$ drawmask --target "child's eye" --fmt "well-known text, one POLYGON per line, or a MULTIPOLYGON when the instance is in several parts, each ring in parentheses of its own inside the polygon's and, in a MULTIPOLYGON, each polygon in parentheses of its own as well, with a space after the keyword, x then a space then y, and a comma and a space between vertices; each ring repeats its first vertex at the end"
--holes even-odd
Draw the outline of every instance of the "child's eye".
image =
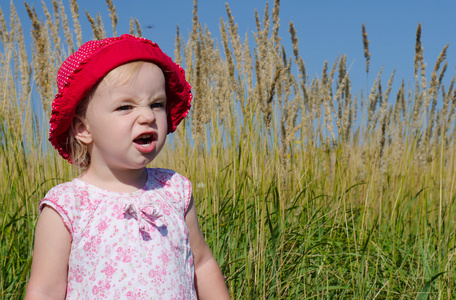
POLYGON ((154 102, 156 103, 153 103, 149 106, 153 109, 154 108, 164 108, 165 106, 166 105, 162 102, 154 102))
POLYGON ((133 107, 130 105, 123 105, 119 107, 115 110, 122 111, 124 111, 129 110, 133 107))

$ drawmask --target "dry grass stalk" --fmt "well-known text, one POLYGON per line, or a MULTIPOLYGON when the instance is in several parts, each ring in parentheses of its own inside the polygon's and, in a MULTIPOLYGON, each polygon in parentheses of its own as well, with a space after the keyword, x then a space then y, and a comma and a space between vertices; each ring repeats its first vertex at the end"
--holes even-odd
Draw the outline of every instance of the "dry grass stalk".
MULTIPOLYGON (((3 34, 3 46, 2 44, 3 53, 0 53, 0 102, 1 106, 0 123, 0 130, 2 130, 5 123, 9 126, 13 126, 15 131, 17 127, 15 117, 15 113, 16 111, 14 95, 15 95, 14 86, 13 70, 14 66, 11 64, 11 60, 18 60, 15 58, 17 55, 14 46, 14 32, 7 32, 3 34)), ((10 27, 14 25, 14 18, 10 19, 10 27)), ((6 27, 6 23, 3 18, 1 22, 4 22, 6 27)), ((0 146, 2 143, 0 140, 0 146)))
MULTIPOLYGON (((351 122, 351 124, 355 124, 358 118, 358 95, 356 94, 353 100, 352 107, 353 112, 352 113, 353 122, 351 122)), ((350 93, 351 95, 351 92, 350 93)))
MULTIPOLYGON (((321 101, 324 105, 325 119, 325 123, 328 130, 332 132, 331 136, 333 141, 335 140, 334 132, 333 132, 332 115, 335 114, 335 107, 333 101, 333 90, 332 86, 334 78, 334 75, 338 66, 339 58, 338 56, 333 64, 329 77, 327 73, 328 63, 329 62, 325 61, 322 73, 322 78, 319 92, 322 93, 320 97, 321 101)), ((324 143, 328 144, 326 140, 324 143)))
POLYGON ((353 121, 353 108, 351 95, 350 91, 350 87, 349 78, 347 78, 347 95, 342 117, 342 129, 341 133, 342 141, 346 143, 350 142, 350 138, 353 121))
MULTIPOLYGON (((445 62, 443 66, 438 79, 434 79, 434 71, 436 75, 440 65, 446 58, 446 51, 449 45, 446 45, 440 54, 438 58, 433 72, 431 76, 431 81, 435 81, 435 87, 433 88, 432 97, 433 98, 431 107, 430 118, 433 118, 437 131, 435 142, 439 142, 440 138, 441 131, 445 126, 440 125, 444 116, 440 114, 443 112, 441 111, 436 115, 437 98, 439 90, 442 90, 442 98, 443 104, 442 111, 448 106, 448 102, 449 96, 445 93, 445 89, 442 83, 443 78, 447 68, 447 62, 445 62)), ((429 139, 432 138, 433 129, 432 127, 428 129, 428 135, 429 139)), ((451 92, 454 81, 453 79, 450 84, 450 88, 449 93, 451 92)))
MULTIPOLYGON (((338 79, 336 83, 336 86, 337 90, 332 102, 335 103, 337 102, 337 113, 336 124, 339 131, 339 133, 341 129, 342 109, 343 105, 344 107, 345 89, 346 85, 347 87, 348 74, 346 68, 347 55, 342 55, 339 62, 339 74, 338 79)), ((334 111, 335 113, 335 109, 334 107, 334 111)))
POLYGON ((38 90, 41 95, 41 100, 44 112, 49 112, 50 104, 53 95, 55 94, 53 88, 55 66, 49 63, 49 60, 51 56, 50 45, 50 41, 48 32, 44 26, 39 20, 35 9, 31 7, 25 2, 27 12, 32 22, 32 26, 31 30, 34 47, 33 56, 33 63, 35 71, 34 77, 38 90))
MULTIPOLYGON (((59 34, 60 32, 60 18, 59 9, 59 5, 57 1, 58 0, 52 0, 53 11, 54 13, 55 27, 57 28, 58 32, 59 34)), ((60 37, 59 38, 60 40, 60 37)))
MULTIPOLYGON (((404 107, 403 107, 405 99, 405 83, 403 80, 401 86, 399 89, 397 93, 396 100, 394 107, 393 116, 392 115, 393 120, 393 124, 399 125, 401 121, 401 111, 402 113, 404 111, 404 107)), ((402 119, 406 119, 406 115, 402 115, 402 119)), ((395 127, 398 128, 398 126, 395 127)))
POLYGON ((254 98, 253 67, 252 68, 253 63, 251 53, 251 48, 250 50, 248 36, 246 33, 245 37, 245 41, 244 44, 242 48, 244 49, 243 53, 243 57, 244 65, 243 71, 246 75, 247 85, 247 96, 248 94, 246 107, 250 110, 254 111, 257 104, 253 102, 254 98))
MULTIPOLYGON (((228 67, 226 63, 220 60, 216 62, 217 68, 215 76, 216 80, 216 85, 213 97, 217 102, 217 113, 220 120, 225 126, 229 130, 234 127, 236 117, 234 113, 233 115, 234 108, 232 108, 232 92, 230 82, 222 78, 226 78, 226 74, 228 67)), ((233 133, 228 135, 228 137, 231 137, 233 133)))
POLYGON ((339 82, 338 83, 339 86, 333 99, 338 102, 337 109, 338 109, 337 113, 336 124, 337 128, 340 133, 344 132, 342 128, 343 122, 343 112, 341 111, 345 110, 344 107, 346 106, 347 100, 346 101, 342 101, 342 94, 344 94, 346 88, 349 83, 349 79, 348 74, 345 74, 345 77, 339 82))
MULTIPOLYGON (((379 158, 382 159, 383 157, 386 139, 387 132, 390 132, 389 130, 387 131, 387 127, 390 124, 392 116, 392 108, 388 109, 389 104, 388 102, 389 96, 391 92, 393 80, 394 80, 395 70, 394 70, 388 82, 387 90, 386 90, 384 98, 381 103, 380 111, 379 112, 379 116, 381 119, 380 135, 379 148, 379 158)), ((381 165, 384 165, 385 161, 381 160, 381 165)), ((379 83, 379 91, 381 85, 379 83)))
MULTIPOLYGON (((77 0, 70 0, 70 7, 72 16, 74 31, 76 35, 76 46, 79 48, 82 44, 82 34, 81 27, 79 21, 79 10, 77 2, 77 0)), ((71 53, 74 52, 73 43, 71 39, 69 42, 67 38, 67 45, 69 45, 71 50, 71 53)), ((65 15, 62 11, 62 8, 61 11, 62 16, 65 15)))
POLYGON ((203 90, 201 86, 201 81, 202 77, 201 68, 202 61, 201 54, 201 50, 200 43, 196 42, 195 44, 196 46, 194 50, 194 74, 192 88, 193 93, 194 97, 192 104, 195 112, 192 117, 192 121, 195 126, 194 127, 193 135, 196 141, 200 143, 199 138, 202 137, 204 121, 202 120, 204 115, 203 110, 204 105, 203 103, 202 94, 201 96, 203 90))
MULTIPOLYGON (((282 102, 285 90, 285 86, 288 85, 287 83, 285 71, 288 65, 288 63, 286 53, 284 48, 282 46, 282 51, 277 54, 281 54, 281 56, 278 55, 280 60, 281 57, 280 63, 277 61, 276 65, 280 68, 282 69, 282 73, 285 77, 278 81, 276 89, 277 90, 276 95, 277 93, 277 104, 279 107, 283 107, 284 103, 282 102)), ((273 41, 271 36, 271 46, 273 45, 273 41)))
POLYGON ((256 31, 259 32, 261 31, 261 24, 258 12, 256 8, 255 8, 254 12, 255 18, 256 31))
POLYGON ((130 35, 134 35, 135 31, 134 24, 134 20, 131 16, 130 18, 129 27, 129 33, 130 35))
POLYGON ((18 44, 19 52, 19 67, 21 87, 20 99, 20 111, 24 113, 26 105, 30 97, 31 91, 31 84, 30 80, 32 71, 32 69, 28 61, 28 57, 24 40, 23 32, 21 23, 18 17, 16 10, 13 11, 13 6, 11 3, 11 13, 15 20, 14 25, 15 23, 16 40, 18 44))
MULTIPOLYGON (((414 101, 413 100, 412 121, 412 128, 418 130, 421 125, 423 120, 420 116, 422 111, 425 111, 429 103, 429 99, 427 95, 429 91, 426 89, 427 85, 425 74, 427 63, 420 63, 420 71, 421 81, 419 82, 420 86, 418 86, 418 81, 417 84, 414 101), (420 87, 422 91, 418 93, 420 87)), ((422 116, 424 117, 424 113, 422 116)))
POLYGON ((191 39, 193 40, 197 40, 197 33, 199 21, 198 20, 198 9, 197 0, 194 0, 193 2, 192 21, 192 28, 191 39))
POLYGON ((368 107, 368 127, 372 126, 372 128, 373 128, 375 124, 373 123, 374 119, 373 118, 379 98, 378 89, 380 85, 380 79, 383 69, 383 67, 378 74, 376 79, 371 89, 371 91, 369 95, 367 107, 368 107))
POLYGON ((445 124, 445 121, 447 117, 449 111, 451 95, 452 87, 450 83, 450 87, 448 93, 445 93, 444 88, 445 87, 442 87, 443 93, 442 98, 442 102, 443 102, 441 110, 437 113, 436 124, 437 134, 436 139, 440 139, 442 137, 446 138, 446 128, 447 124, 445 124))
MULTIPOLYGON (((342 128, 346 125, 343 120, 344 119, 343 114, 348 114, 348 109, 347 105, 350 101, 349 87, 350 81, 348 73, 346 69, 346 56, 343 54, 339 61, 339 74, 337 84, 337 89, 332 101, 333 103, 337 102, 337 112, 336 125, 340 136, 346 131, 342 128)), ((332 107, 334 115, 335 113, 335 109, 334 104, 332 107)), ((344 139, 343 135, 342 139, 344 139)))
POLYGON ((298 45, 298 40, 295 28, 293 22, 290 21, 289 30, 291 37, 293 49, 293 53, 295 58, 295 63, 297 64, 299 72, 298 78, 299 80, 301 89, 304 95, 303 98, 303 103, 305 106, 307 110, 309 110, 308 99, 307 100, 306 79, 307 81, 306 75, 306 71, 304 62, 302 58, 299 54, 298 45))
POLYGON ((385 93, 384 102, 385 105, 388 105, 388 102, 390 94, 392 89, 392 85, 394 80, 395 72, 397 70, 393 70, 393 73, 392 73, 388 82, 387 89, 385 93))
MULTIPOLYGON (((335 141, 334 127, 333 123, 332 110, 331 105, 332 107, 332 98, 329 91, 328 87, 326 85, 322 84, 320 91, 319 91, 321 96, 322 94, 322 99, 324 107, 324 111, 325 123, 324 123, 332 139, 332 141, 335 141)), ((327 146, 325 147, 329 147, 329 141, 326 140, 321 142, 327 146)))
POLYGON ((176 37, 174 45, 174 59, 177 64, 182 65, 181 46, 182 43, 181 38, 182 38, 180 34, 179 27, 179 25, 177 25, 176 30, 176 37))
MULTIPOLYGON (((12 43, 17 43, 17 47, 14 47, 14 58, 15 62, 14 66, 15 72, 15 82, 17 82, 17 72, 20 76, 20 85, 15 84, 16 88, 11 89, 11 106, 19 111, 15 112, 21 117, 20 121, 12 119, 13 123, 20 123, 12 126, 17 126, 17 128, 27 139, 31 139, 35 138, 40 141, 39 135, 34 133, 31 117, 30 108, 31 83, 30 81, 32 69, 28 61, 22 26, 13 3, 10 4, 10 18, 11 22, 10 26, 12 29, 10 35, 12 43)), ((13 117, 14 113, 9 116, 13 117)))
POLYGON ((117 32, 116 28, 118 20, 117 13, 114 5, 112 0, 106 0, 107 6, 110 13, 109 15, 111 19, 111 21, 113 32, 113 36, 117 36, 117 32))
POLYGON ((430 99, 432 98, 434 103, 436 101, 435 99, 437 96, 438 90, 439 90, 442 79, 445 69, 446 71, 446 66, 445 64, 441 74, 437 80, 437 75, 440 68, 440 65, 445 61, 446 57, 446 52, 449 45, 447 44, 443 49, 439 55, 439 56, 435 64, 433 71, 431 75, 431 79, 429 89, 429 94, 426 102, 425 103, 425 108, 428 109, 429 102, 431 101, 430 99))
POLYGON ((423 50, 421 42, 421 23, 419 23, 417 28, 416 37, 415 49, 414 68, 414 76, 416 77, 418 73, 419 66, 423 63, 423 50))
POLYGON ((265 97, 263 93, 265 91, 261 88, 264 84, 260 65, 260 61, 258 51, 254 50, 255 61, 255 65, 256 83, 255 96, 262 110, 264 109, 264 102, 265 97))
POLYGON ((228 66, 230 83, 231 83, 231 87, 234 91, 236 85, 235 72, 235 68, 231 51, 230 50, 227 31, 225 24, 221 18, 221 27, 222 45, 225 53, 226 61, 228 66))
MULTIPOLYGON (((381 80, 380 80, 378 84, 378 87, 377 92, 375 97, 376 97, 379 109, 375 112, 373 117, 372 120, 372 125, 371 129, 373 133, 374 132, 379 128, 376 128, 378 119, 381 119, 383 111, 382 108, 384 105, 383 90, 383 86, 381 80)), ((376 109, 377 106, 376 105, 374 109, 376 109)))
POLYGON ((189 46, 190 53, 186 54, 188 58, 193 57, 193 61, 192 70, 189 74, 190 82, 192 86, 193 98, 192 107, 193 105, 192 124, 192 135, 196 142, 197 143, 201 143, 200 139, 203 133, 203 102, 202 95, 203 91, 202 82, 202 72, 201 70, 202 66, 201 42, 199 38, 199 30, 200 26, 197 13, 198 9, 196 0, 195 0, 193 10, 193 22, 192 27, 191 42, 189 42, 189 46))
MULTIPOLYGON (((332 85, 334 80, 334 76, 337 70, 338 70, 339 62, 339 57, 337 57, 333 64, 329 75, 327 79, 328 80, 327 85, 328 83, 328 88, 330 92, 331 97, 332 95, 332 85)), ((344 56, 345 58, 345 55, 344 56)))
MULTIPOLYGON (((62 25, 64 32, 65 38, 65 42, 68 47, 68 55, 74 53, 75 49, 74 48, 73 36, 71 32, 71 29, 69 25, 67 16, 62 2, 61 0, 59 6, 60 10, 60 14, 62 18, 62 25)), ((79 24, 76 25, 75 20, 75 15, 77 16, 78 12, 76 11, 78 10, 77 5, 75 0, 74 2, 76 6, 77 7, 73 7, 73 3, 71 3, 71 11, 73 16, 73 20, 75 31, 79 29, 79 35, 81 30, 79 24)), ((78 38, 82 39, 82 36, 78 38)), ((77 23, 77 18, 76 21, 77 23)))
POLYGON ((387 116, 385 115, 386 116, 382 119, 381 126, 381 135, 379 143, 379 153, 378 151, 379 159, 379 164, 382 164, 383 162, 382 160, 383 156, 386 139, 386 132, 387 120, 387 116))
POLYGON ((426 75, 426 69, 427 65, 426 63, 422 63, 421 65, 420 63, 421 77, 421 87, 424 100, 426 97, 426 91, 427 83, 425 73, 426 75))
POLYGON ((436 123, 436 111, 435 113, 437 101, 436 98, 433 98, 430 111, 427 117, 427 127, 425 137, 425 143, 430 143, 431 140, 433 135, 433 130, 434 126, 436 123))
MULTIPOLYGON (((323 104, 324 98, 320 91, 325 84, 324 80, 323 79, 320 81, 315 78, 312 83, 312 89, 313 93, 312 98, 314 100, 310 101, 313 104, 311 105, 312 109, 312 115, 315 117, 312 119, 318 120, 320 119, 322 110, 321 105, 323 104)), ((325 61, 323 70, 324 74, 323 73, 322 78, 327 77, 325 70, 326 70, 325 65, 327 68, 327 61, 325 61)))
POLYGON ((102 39, 106 38, 106 32, 104 28, 104 24, 100 13, 98 11, 97 15, 96 20, 98 31, 99 32, 102 39))
POLYGON ((138 37, 142 37, 142 31, 140 23, 137 19, 138 18, 133 19, 135 20, 135 26, 137 34, 138 37))
MULTIPOLYGON (((288 102, 288 97, 284 97, 283 104, 283 108, 281 117, 280 122, 280 134, 281 146, 282 150, 281 152, 284 156, 285 158, 288 154, 288 150, 287 152, 288 146, 287 144, 289 132, 287 132, 287 120, 289 117, 289 113, 290 111, 288 106, 289 100, 288 102)), ((286 87, 284 90, 287 91, 286 87)), ((286 76, 284 73, 284 77, 286 76)))
POLYGON ((366 72, 368 75, 369 71, 370 57, 369 47, 369 43, 368 36, 364 23, 362 25, 363 47, 364 47, 364 56, 366 60, 366 72))
POLYGON ((328 62, 329 61, 325 60, 324 65, 322 71, 321 80, 321 84, 323 85, 327 85, 329 80, 328 77, 327 71, 328 67, 328 62))
MULTIPOLYGON (((296 132, 300 129, 300 124, 297 123, 298 116, 300 112, 299 107, 299 90, 295 81, 294 76, 290 73, 290 69, 291 65, 289 65, 286 70, 287 73, 289 73, 288 80, 289 84, 286 89, 285 97, 288 98, 293 94, 294 96, 291 100, 287 102, 288 104, 288 118, 286 119, 287 129, 287 138, 286 140, 287 144, 291 144, 295 139, 296 132)), ((291 145, 289 154, 292 155, 292 149, 291 145)))
MULTIPOLYGON (((241 67, 241 65, 243 58, 243 52, 241 44, 239 40, 239 36, 237 30, 237 24, 234 20, 234 18, 231 13, 231 10, 226 2, 226 10, 228 17, 229 30, 228 31, 232 47, 233 48, 234 58, 236 62, 236 69, 238 74, 243 74, 241 67)), ((243 99, 243 94, 242 85, 238 82, 233 69, 233 77, 231 77, 231 81, 233 85, 233 89, 235 90, 237 99, 243 99)), ((239 101, 241 108, 243 114, 245 114, 245 105, 243 101, 239 101)))
POLYGON ((257 32, 260 33, 261 31, 261 36, 262 44, 266 44, 268 38, 270 25, 269 11, 268 2, 266 2, 264 11, 263 24, 263 30, 257 32))
POLYGON ((272 111, 272 103, 275 93, 276 86, 279 81, 279 78, 281 74, 281 69, 277 68, 276 67, 274 78, 268 90, 268 92, 266 100, 263 107, 263 117, 264 123, 267 129, 271 129, 272 111))
POLYGON ((97 27, 96 20, 91 16, 87 10, 85 10, 86 16, 91 26, 93 33, 93 39, 99 40, 104 39, 100 31, 99 33, 99 28, 97 27))
POLYGON ((13 60, 14 64, 12 70, 13 68, 14 74, 13 78, 14 82, 17 82, 18 78, 18 71, 19 71, 17 67, 19 63, 18 60, 18 54, 16 48, 14 48, 13 53, 13 60))
POLYGON ((304 114, 304 110, 300 110, 303 115, 302 129, 301 132, 302 133, 301 138, 302 141, 307 140, 309 145, 312 145, 314 140, 313 138, 314 126, 313 122, 316 118, 316 109, 314 108, 317 96, 318 86, 318 80, 314 77, 310 85, 308 96, 308 112, 304 114))
POLYGON ((193 64, 193 48, 194 40, 190 38, 186 44, 184 48, 184 59, 185 63, 186 77, 190 79, 193 78, 194 69, 193 64))
POLYGON ((440 73, 438 81, 438 86, 439 88, 442 84, 443 78, 447 69, 448 65, 448 64, 449 63, 445 62, 440 73))
MULTIPOLYGON (((239 66, 242 59, 242 51, 239 39, 239 35, 237 29, 237 23, 236 23, 229 7, 228 3, 225 4, 226 7, 226 11, 228 16, 229 32, 230 39, 233 46, 236 61, 237 61, 239 66)), ((240 66, 236 69, 240 70, 240 66)))
POLYGON ((423 98, 422 94, 418 94, 420 95, 415 96, 415 99, 413 103, 413 106, 411 114, 411 124, 412 128, 417 129, 419 124, 418 125, 419 120, 419 116, 421 111, 423 102, 423 98))
MULTIPOLYGON (((42 2, 42 5, 43 11, 46 17, 46 24, 49 29, 54 47, 53 55, 51 55, 50 60, 52 65, 60 65, 62 61, 58 59, 63 55, 61 55, 60 46, 60 27, 59 29, 60 20, 58 16, 58 8, 57 11, 57 19, 53 20, 44 2, 42 2)), ((54 9, 56 6, 53 5, 54 9)), ((56 4, 58 3, 54 3, 52 4, 56 4)), ((55 13, 54 11, 54 15, 55 17, 55 13)))
MULTIPOLYGON (((15 20, 14 15, 16 10, 14 6, 15 5, 11 5, 10 10, 10 25, 9 40, 8 42, 13 44, 16 38, 16 31, 15 20)), ((13 51, 14 53, 14 50, 13 51)))
POLYGON ((269 40, 269 29, 271 25, 269 15, 268 4, 266 3, 264 12, 263 29, 254 34, 256 46, 255 55, 256 62, 255 64, 256 74, 261 76, 261 80, 257 82, 257 92, 259 95, 260 106, 263 114, 263 119, 268 129, 270 129, 270 125, 272 109, 270 105, 271 105, 276 87, 278 82, 276 81, 279 75, 281 67, 280 62, 280 53, 274 50, 272 36, 269 40))
MULTIPOLYGON (((14 5, 11 5, 10 10, 10 26, 11 30, 10 34, 11 42, 14 43, 17 38, 16 33, 16 27, 17 29, 15 15, 17 15, 14 5)), ((18 71, 19 71, 17 67, 19 63, 18 60, 18 55, 16 47, 13 47, 13 57, 14 65, 12 66, 12 70, 14 73, 14 77, 13 75, 14 82, 17 82, 18 76, 18 71)))
POLYGON ((273 21, 272 39, 275 46, 275 50, 278 51, 281 39, 280 38, 278 32, 279 32, 280 22, 279 16, 280 4, 280 0, 275 0, 274 2, 274 6, 272 11, 273 19, 272 23, 273 21))
POLYGON ((1 28, 0 33, 0 37, 2 41, 3 45, 5 45, 7 44, 9 40, 9 36, 7 26, 2 9, 0 7, 0 22, 1 28))
MULTIPOLYGON (((61 54, 60 48, 61 44, 60 31, 60 20, 59 9, 58 5, 57 0, 52 0, 53 10, 54 19, 53 20, 50 18, 48 19, 50 23, 53 23, 52 26, 50 24, 51 34, 52 40, 54 44, 54 50, 55 54, 60 56, 61 54)), ((45 5, 43 3, 43 10, 45 5)), ((60 65, 59 61, 57 63, 60 65)))
POLYGON ((454 120, 456 116, 456 90, 454 90, 451 99, 451 108, 449 109, 448 116, 446 120, 445 132, 447 132, 449 129, 451 125, 449 124, 453 124, 454 120))
POLYGON ((214 68, 218 63, 216 57, 217 53, 214 49, 214 42, 206 26, 203 33, 203 29, 199 26, 199 30, 200 58, 201 58, 200 65, 201 70, 200 71, 200 95, 201 99, 204 103, 202 111, 202 120, 203 124, 207 124, 211 121, 212 117, 211 111, 216 111, 214 106, 215 102, 210 100, 215 98, 216 96, 214 93, 215 87, 215 83, 214 79, 217 73, 214 68))

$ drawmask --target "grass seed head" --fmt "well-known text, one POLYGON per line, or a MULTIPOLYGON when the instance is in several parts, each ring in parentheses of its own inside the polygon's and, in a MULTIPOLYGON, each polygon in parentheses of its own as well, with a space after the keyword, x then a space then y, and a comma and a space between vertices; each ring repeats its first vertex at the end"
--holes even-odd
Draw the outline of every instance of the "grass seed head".
POLYGON ((113 32, 113 36, 117 36, 117 32, 116 27, 117 29, 118 18, 116 10, 112 0, 106 0, 107 6, 110 13, 109 15, 111 19, 111 21, 113 32))
POLYGON ((369 47, 369 43, 368 36, 364 23, 362 25, 363 47, 364 47, 364 56, 366 60, 366 72, 368 75, 369 71, 370 57, 369 47))
MULTIPOLYGON (((76 35, 76 46, 79 48, 82 44, 82 34, 81 27, 79 21, 79 8, 77 2, 77 0, 70 0, 70 6, 73 23, 74 31, 76 35)), ((72 38, 69 39, 66 33, 65 35, 67 39, 67 45, 70 46, 70 53, 74 53, 74 48, 72 40, 72 38)), ((60 2, 61 12, 62 16, 63 16, 67 15, 64 13, 62 2, 60 2)), ((64 25, 64 30, 66 30, 66 28, 64 25)))

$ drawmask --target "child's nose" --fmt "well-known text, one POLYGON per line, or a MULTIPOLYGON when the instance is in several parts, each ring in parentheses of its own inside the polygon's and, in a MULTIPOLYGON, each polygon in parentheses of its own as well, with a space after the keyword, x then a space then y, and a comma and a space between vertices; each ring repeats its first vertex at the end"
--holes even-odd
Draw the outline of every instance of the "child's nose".
POLYGON ((149 107, 140 107, 139 110, 138 122, 141 123, 151 123, 155 121, 155 114, 153 110, 149 107))

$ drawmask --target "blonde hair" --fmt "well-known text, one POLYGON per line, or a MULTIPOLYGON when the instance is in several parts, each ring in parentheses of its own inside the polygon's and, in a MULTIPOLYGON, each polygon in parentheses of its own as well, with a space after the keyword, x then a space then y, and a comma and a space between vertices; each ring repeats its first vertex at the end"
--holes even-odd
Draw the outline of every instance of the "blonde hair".
MULTIPOLYGON (((90 156, 88 150, 87 145, 79 140, 76 136, 76 128, 77 122, 85 123, 85 117, 88 105, 90 102, 99 84, 98 82, 86 97, 81 101, 77 107, 73 120, 69 129, 68 140, 68 146, 71 160, 73 164, 85 170, 90 166, 90 156)), ((130 83, 136 76, 139 70, 146 61, 133 61, 117 67, 110 71, 100 82, 105 81, 108 85, 111 84, 122 85, 130 83)))

